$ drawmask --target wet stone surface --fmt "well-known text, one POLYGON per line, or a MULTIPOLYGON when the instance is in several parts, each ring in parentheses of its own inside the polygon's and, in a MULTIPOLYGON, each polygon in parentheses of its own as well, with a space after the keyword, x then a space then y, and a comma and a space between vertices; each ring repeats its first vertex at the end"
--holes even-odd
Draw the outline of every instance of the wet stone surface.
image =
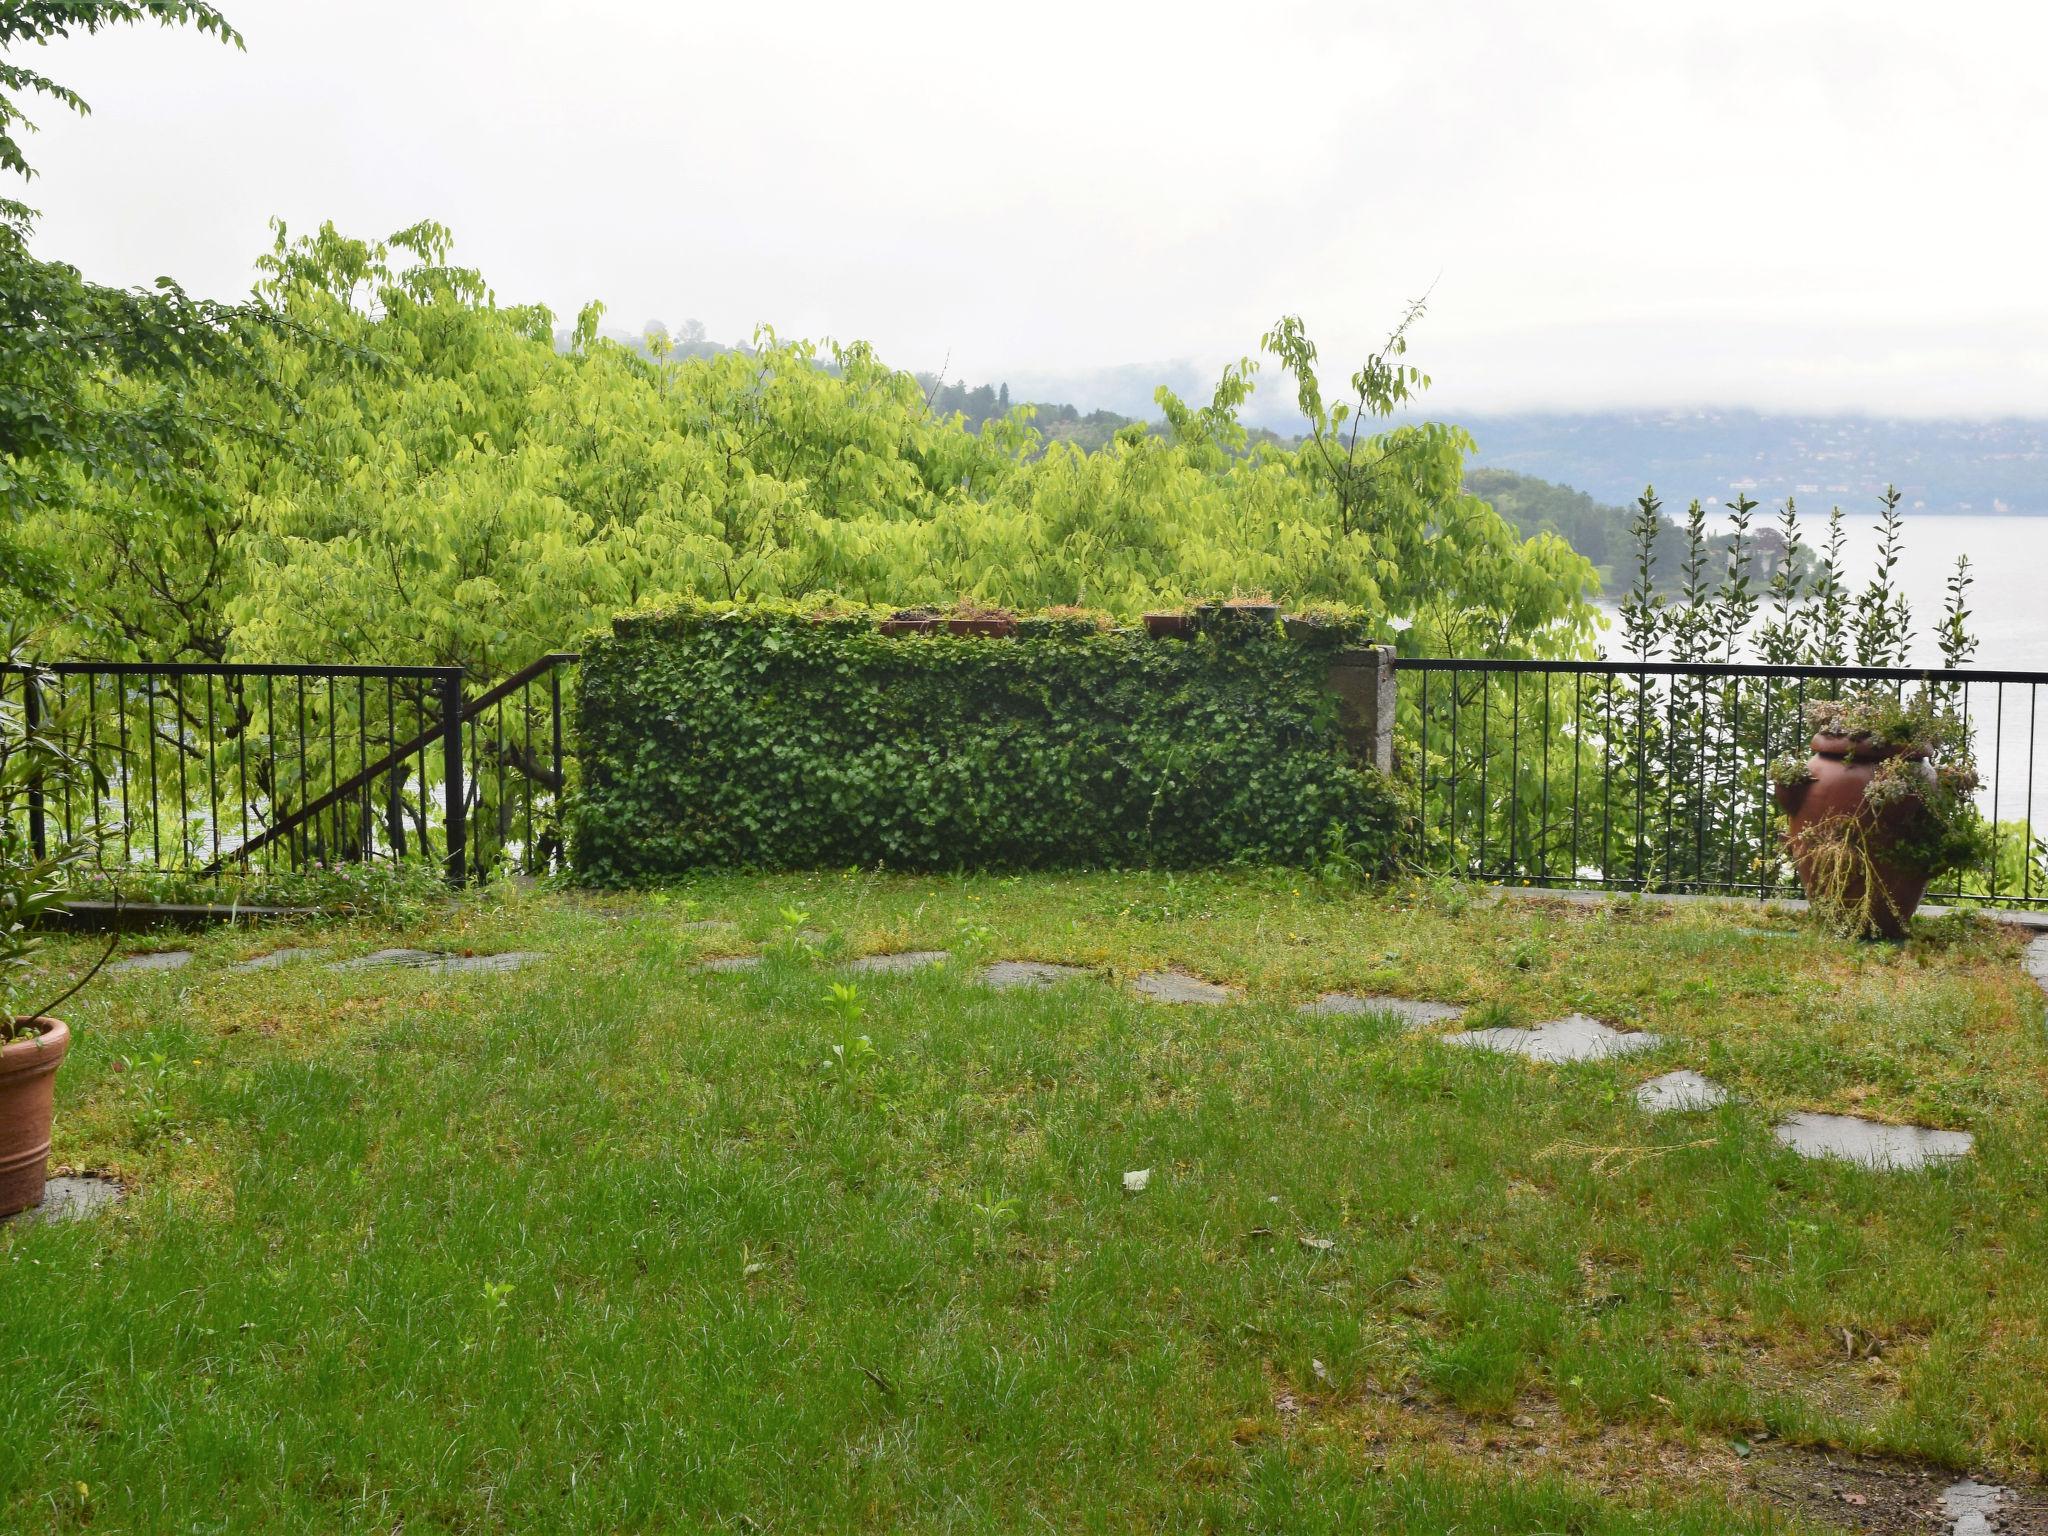
POLYGON ((1438 1037, 1446 1044, 1517 1055, 1539 1062, 1566 1063, 1600 1060, 1650 1049, 1661 1043, 1661 1036, 1648 1032, 1623 1033, 1585 1015, 1574 1014, 1527 1029, 1505 1027, 1455 1033, 1438 1037))
POLYGON ((1728 1102, 1730 1096, 1724 1088, 1698 1073, 1690 1070, 1679 1070, 1651 1079, 1638 1086, 1634 1094, 1639 1108, 1650 1115, 1699 1111, 1717 1107, 1728 1102))
POLYGON ((26 1224, 63 1222, 84 1218, 119 1201, 127 1192, 117 1180, 97 1175, 55 1175, 46 1180, 42 1204, 3 1220, 26 1224))
POLYGON ((441 952, 399 948, 381 950, 365 956, 335 963, 329 969, 346 972, 388 967, 415 969, 434 974, 497 973, 513 971, 545 958, 542 953, 515 951, 484 955, 460 955, 441 952))
POLYGON ((1970 1133, 1885 1124, 1858 1117, 1816 1113, 1794 1113, 1774 1127, 1774 1134, 1783 1145, 1808 1158, 1835 1158, 1875 1169, 1907 1171, 1968 1156, 1975 1144, 1970 1133))
POLYGON ((193 960, 192 952, 183 950, 171 950, 151 953, 130 955, 111 962, 103 968, 109 974, 166 971, 181 968, 193 960))
POLYGON ((1162 1003, 1215 1005, 1231 1002, 1236 995, 1234 989, 1176 970, 1141 973, 1131 984, 1134 990, 1149 1000, 1162 1003))
POLYGON ((710 958, 696 965, 693 969, 698 973, 724 974, 751 971, 759 968, 763 959, 758 955, 729 955, 710 958))
POLYGON ((1980 1483, 1972 1479, 1964 1479, 1945 1488, 1941 1495, 1941 1513, 1950 1522, 1951 1536, 1993 1536, 2001 1527, 1993 1522, 2001 1506, 2007 1502, 2011 1491, 1999 1486, 1980 1483))
POLYGON ((237 963, 227 968, 232 973, 248 973, 272 970, 301 961, 317 957, 323 951, 310 947, 285 947, 237 963))
POLYGON ((949 952, 934 950, 875 954, 859 957, 849 962, 849 969, 866 974, 902 974, 941 964, 949 958, 949 952))
POLYGON ((1327 992, 1301 1007, 1300 1012, 1321 1015, 1382 1015, 1394 1017, 1411 1029, 1461 1020, 1465 1011, 1464 1006, 1432 1001, 1381 995, 1361 995, 1339 992, 1327 992))
POLYGON ((1064 982, 1084 979, 1092 973, 1084 967, 1032 960, 1006 960, 993 963, 979 972, 976 979, 983 985, 999 990, 1049 987, 1064 982))

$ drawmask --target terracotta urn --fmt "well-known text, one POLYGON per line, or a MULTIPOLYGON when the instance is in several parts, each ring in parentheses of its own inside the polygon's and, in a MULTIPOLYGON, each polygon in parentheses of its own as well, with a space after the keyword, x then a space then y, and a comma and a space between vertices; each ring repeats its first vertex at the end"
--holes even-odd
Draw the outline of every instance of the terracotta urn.
POLYGON ((1822 731, 1813 736, 1804 780, 1776 783, 1775 798, 1788 817, 1787 844, 1810 900, 1814 897, 1820 852, 1848 822, 1858 824, 1870 856, 1852 868, 1839 894, 1842 905, 1852 913, 1868 906, 1870 926, 1878 937, 1903 940, 1931 877, 1888 856, 1926 812, 1920 795, 1903 795, 1877 811, 1867 806, 1868 791, 1881 765, 1903 757, 1914 776, 1932 787, 1936 777, 1924 751, 1916 748, 1881 745, 1867 738, 1822 731), (1874 877, 1878 890, 1866 890, 1866 877, 1874 877))
POLYGON ((55 1075, 71 1040, 65 1023, 48 1017, 25 1021, 40 1032, 0 1045, 0 1217, 41 1204, 50 1148, 55 1075))

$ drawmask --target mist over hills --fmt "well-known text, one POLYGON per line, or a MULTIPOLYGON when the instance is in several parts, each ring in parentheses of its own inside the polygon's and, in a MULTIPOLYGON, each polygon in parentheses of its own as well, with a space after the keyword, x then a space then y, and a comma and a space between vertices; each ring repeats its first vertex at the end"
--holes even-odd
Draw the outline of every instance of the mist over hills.
MULTIPOLYGON (((1888 485, 1896 485, 1913 513, 2048 516, 2048 417, 1925 418, 1779 413, 1713 408, 1653 408, 1630 410, 1471 412, 1425 404, 1413 417, 1455 421, 1473 433, 1478 468, 1510 470, 1583 492, 1600 503, 1625 506, 1653 484, 1672 514, 1695 498, 1714 507, 1744 493, 1770 508, 1790 496, 1817 513, 1839 503, 1849 510, 1868 509, 1888 485)), ((1096 448, 1125 422, 1158 420, 1154 392, 1162 383, 1195 404, 1208 400, 1214 373, 1186 360, 1069 371, 1019 370, 978 385, 921 370, 916 374, 941 412, 960 411, 974 424, 1024 401, 1038 405, 1038 426, 1050 438, 1096 448)), ((1242 414, 1247 424, 1291 438, 1302 428, 1287 382, 1267 374, 1242 414)), ((724 351, 692 323, 673 338, 677 357, 724 351)), ((639 336, 611 333, 628 345, 645 346, 639 336)))

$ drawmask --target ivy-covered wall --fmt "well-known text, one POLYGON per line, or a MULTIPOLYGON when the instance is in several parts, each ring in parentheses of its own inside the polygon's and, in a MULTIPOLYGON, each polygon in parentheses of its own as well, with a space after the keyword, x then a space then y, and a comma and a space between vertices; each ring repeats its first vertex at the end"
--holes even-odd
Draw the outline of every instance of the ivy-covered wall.
POLYGON ((1333 652, 1263 624, 1171 640, 1062 620, 1025 620, 1017 637, 880 634, 874 613, 693 606, 622 619, 584 652, 575 727, 583 783, 572 813, 572 864, 591 883, 628 886, 707 867, 1082 868, 1320 861, 1334 850, 1370 869, 1390 863, 1402 805, 1392 781, 1348 756, 1329 679, 1333 652))

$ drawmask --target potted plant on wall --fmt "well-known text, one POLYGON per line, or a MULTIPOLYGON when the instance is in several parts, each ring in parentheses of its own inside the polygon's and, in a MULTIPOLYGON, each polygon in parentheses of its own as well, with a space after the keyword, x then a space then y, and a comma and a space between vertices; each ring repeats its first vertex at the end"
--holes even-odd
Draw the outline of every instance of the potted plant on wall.
POLYGON ((1190 608, 1182 606, 1144 613, 1143 622, 1148 636, 1153 639, 1174 638, 1188 638, 1196 632, 1196 618, 1190 608))
POLYGON ((1789 818, 1786 843, 1809 899, 1824 917, 1856 936, 1901 939, 1928 886, 1937 876, 1969 868, 1987 853, 1987 832, 1973 797, 1978 778, 1967 724, 1929 688, 1907 703, 1886 692, 1809 703, 1805 723, 1813 730, 1809 759, 1782 759, 1771 767, 1776 799, 1789 818))
POLYGON ((1018 625, 1015 615, 1005 609, 985 606, 971 599, 965 599, 955 606, 952 616, 946 622, 951 634, 990 637, 1002 637, 1014 634, 1018 625))
POLYGON ((52 1000, 31 1002, 24 985, 42 921, 63 905, 65 872, 89 854, 92 842, 80 834, 38 853, 31 828, 41 823, 40 807, 47 797, 82 779, 96 777, 96 767, 65 750, 63 722, 29 706, 31 701, 55 697, 46 676, 23 660, 20 642, 11 638, 0 654, 0 812, 0 1217, 37 1205, 43 1198, 53 1116, 54 1078, 69 1046, 69 1030, 53 1013, 93 977, 112 952, 112 945, 84 977, 52 1000))

